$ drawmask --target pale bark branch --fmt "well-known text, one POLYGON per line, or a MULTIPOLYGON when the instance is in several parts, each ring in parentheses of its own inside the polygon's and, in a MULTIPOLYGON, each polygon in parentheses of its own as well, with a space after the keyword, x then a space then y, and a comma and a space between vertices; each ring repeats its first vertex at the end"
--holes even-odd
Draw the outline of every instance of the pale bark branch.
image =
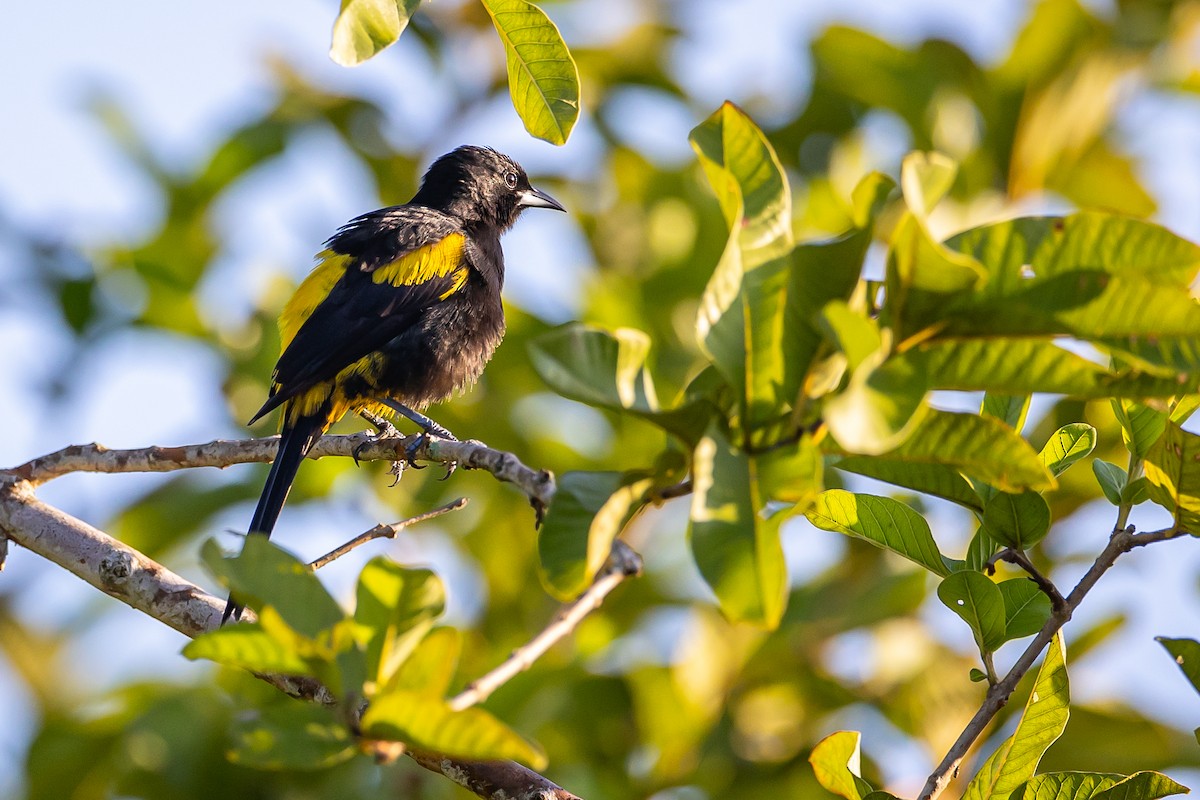
POLYGON ((450 503, 395 523, 381 523, 309 563, 308 567, 315 571, 348 553, 359 546, 380 538, 394 538, 402 530, 410 526, 465 507, 468 502, 467 498, 461 497, 450 503))
MULTIPOLYGON (((201 466, 224 467, 244 463, 272 461, 277 450, 277 437, 261 439, 218 441, 188 446, 114 450, 96 444, 72 446, 0 472, 0 543, 7 547, 7 539, 49 560, 102 591, 191 638, 219 628, 226 601, 212 595, 153 560, 94 527, 38 499, 34 491, 37 485, 71 472, 164 472, 201 466)), ((442 774, 481 797, 496 800, 579 800, 576 796, 524 766, 508 761, 472 761, 421 751, 407 753, 422 767, 442 774)), ((420 459, 485 471, 523 490, 540 517, 556 490, 551 473, 528 468, 511 453, 494 450, 478 442, 457 442, 430 437, 414 455, 420 459)), ((367 460, 403 460, 410 438, 376 437, 365 433, 322 437, 310 457, 344 456, 367 460)), ((275 675, 258 675, 293 697, 326 704, 337 702, 324 685, 312 678, 275 675)), ((380 526, 388 529, 377 536, 394 535, 393 526, 380 526)), ((451 510, 464 504, 461 499, 442 510, 451 510)), ((372 530, 363 536, 377 538, 372 530)), ((416 518, 396 525, 411 524, 416 518)))
POLYGON ((1183 534, 1181 530, 1174 528, 1139 534, 1133 532, 1132 528, 1123 528, 1114 532, 1106 546, 1074 588, 1052 612, 1050 617, 1005 676, 989 688, 984 701, 941 762, 929 777, 918 800, 934 800, 945 790, 957 775, 960 766, 974 743, 984 732, 995 716, 1007 703, 1020 681, 1031 668, 1056 633, 1068 622, 1083 599, 1120 556, 1142 546, 1175 538, 1183 534))

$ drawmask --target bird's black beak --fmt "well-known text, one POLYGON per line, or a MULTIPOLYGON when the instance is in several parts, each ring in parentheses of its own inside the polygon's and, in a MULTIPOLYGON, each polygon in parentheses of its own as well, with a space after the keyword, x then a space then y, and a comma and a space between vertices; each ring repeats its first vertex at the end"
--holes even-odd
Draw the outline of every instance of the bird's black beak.
POLYGON ((518 198, 517 207, 547 208, 565 212, 566 210, 560 203, 548 194, 535 188, 531 188, 522 192, 518 198))

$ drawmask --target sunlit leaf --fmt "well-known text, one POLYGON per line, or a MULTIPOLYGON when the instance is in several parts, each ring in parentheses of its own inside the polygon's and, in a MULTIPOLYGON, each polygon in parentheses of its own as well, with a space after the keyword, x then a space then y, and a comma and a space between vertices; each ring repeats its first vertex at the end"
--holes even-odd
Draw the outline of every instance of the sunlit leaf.
POLYGON ((993 581, 979 571, 962 570, 951 574, 939 584, 937 592, 939 600, 970 625, 980 652, 992 652, 1004 642, 1006 630, 1006 615, 1004 602, 1000 590, 993 581))
POLYGON ((950 571, 933 538, 928 525, 922 516, 909 507, 891 498, 862 494, 856 494, 842 490, 829 490, 818 495, 815 507, 806 513, 810 522, 817 527, 850 535, 896 553, 941 576, 947 576, 950 571))
POLYGON ((925 217, 950 189, 958 172, 958 165, 954 160, 938 152, 912 152, 903 159, 901 170, 901 185, 905 201, 915 215, 925 217))
POLYGON ((471 708, 461 711, 452 711, 444 701, 426 694, 393 689, 376 698, 368 707, 362 718, 363 735, 370 738, 401 742, 412 748, 428 750, 466 759, 513 759, 537 769, 545 768, 546 759, 542 751, 489 713, 479 708, 471 708))
POLYGON ((1092 463, 1093 471, 1106 498, 1114 505, 1122 505, 1123 492, 1128 480, 1127 471, 1118 466, 1096 458, 1092 463))
POLYGON ((923 404, 928 389, 927 376, 921 366, 903 359, 885 359, 886 355, 881 349, 867 357, 853 373, 845 390, 828 401, 825 407, 824 418, 830 432, 841 446, 854 453, 877 455, 892 450, 911 437, 927 412, 923 404))
POLYGON ((226 626, 217 630, 202 634, 191 641, 183 648, 183 655, 191 659, 205 658, 225 665, 258 672, 297 675, 310 675, 309 665, 295 650, 268 634, 257 624, 248 623, 226 626))
POLYGON ((980 414, 984 416, 990 416, 1004 423, 1015 431, 1020 432, 1024 426, 1031 399, 1031 394, 1011 395, 988 391, 981 402, 980 414))
POLYGON ((1121 430, 1122 439, 1132 455, 1137 459, 1143 459, 1166 430, 1168 417, 1166 413, 1130 400, 1114 400, 1110 403, 1121 430))
POLYGON ((313 638, 329 630, 344 618, 341 608, 304 562, 270 542, 265 535, 249 535, 245 539, 241 554, 235 557, 226 557, 216 542, 210 539, 201 547, 201 557, 210 570, 227 585, 240 600, 256 606, 269 605, 274 607, 286 623, 302 635, 313 638))
POLYGON ((412 653, 401 665, 394 675, 385 690, 397 689, 414 692, 440 698, 445 695, 455 675, 462 646, 462 636, 458 630, 448 627, 435 627, 423 638, 412 653))
POLYGON ((1065 662, 1065 651, 1060 635, 1055 635, 1048 647, 1020 721, 1014 734, 1003 742, 981 767, 966 789, 962 800, 986 800, 1008 798, 1015 790, 1032 777, 1045 751, 1062 733, 1069 715, 1069 688, 1065 662))
POLYGON ((1150 499, 1173 513, 1177 525, 1195 535, 1200 535, 1200 436, 1185 431, 1174 423, 1168 423, 1164 433, 1146 454, 1144 466, 1150 499))
POLYGON ((1146 771, 1142 771, 1129 776, 1110 787, 1105 788, 1092 796, 1093 800, 1153 800, 1172 795, 1188 793, 1189 789, 1161 773, 1146 771))
POLYGON ((369 59, 396 41, 407 26, 410 18, 420 4, 420 0, 342 0, 340 12, 334 24, 330 57, 341 66, 355 66, 369 59))
POLYGON ((1040 455, 1048 470, 1056 477, 1060 475, 1074 463, 1091 453, 1095 447, 1097 435, 1095 428, 1085 423, 1071 423, 1058 429, 1047 442, 1040 455))
POLYGON ((824 738, 814 747, 809 757, 809 761, 819 784, 828 791, 848 800, 863 800, 872 793, 872 787, 860 777, 860 733, 852 731, 839 731, 824 738))
POLYGON ((694 492, 692 498, 690 536, 693 555, 702 575, 715 592, 723 612, 732 620, 748 621, 772 628, 778 624, 786 601, 787 575, 778 528, 787 514, 781 511, 769 517, 763 515, 764 503, 755 472, 754 458, 735 448, 715 424, 697 446, 693 459, 694 492))
POLYGON ((562 145, 567 141, 579 114, 579 77, 576 65, 556 26, 540 8, 525 0, 480 0, 488 12, 505 49, 510 94, 516 111, 530 134, 553 144, 562 145))
POLYGON ((365 638, 367 675, 379 685, 386 685, 434 624, 434 620, 444 611, 445 593, 441 580, 429 569, 405 567, 383 556, 370 560, 360 573, 356 593, 357 600, 354 618, 365 638))

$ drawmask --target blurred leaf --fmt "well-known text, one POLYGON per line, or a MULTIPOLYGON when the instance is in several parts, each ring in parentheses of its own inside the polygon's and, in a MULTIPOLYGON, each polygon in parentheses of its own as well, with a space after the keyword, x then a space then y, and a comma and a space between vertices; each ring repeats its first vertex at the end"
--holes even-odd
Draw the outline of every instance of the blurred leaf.
POLYGON ((828 791, 848 800, 863 800, 873 792, 872 787, 860 777, 860 733, 850 731, 839 731, 824 738, 814 747, 809 757, 809 761, 820 785, 828 791))
POLYGON ((1196 691, 1200 693, 1200 643, 1192 639, 1178 638, 1156 637, 1157 641, 1170 653, 1196 691))
POLYGON ((556 145, 562 145, 567 141, 579 114, 579 77, 576 65, 557 28, 541 9, 525 0, 480 0, 488 12, 505 48, 510 93, 514 107, 530 135, 556 145))
POLYGON ((250 535, 245 538, 241 554, 235 557, 226 557, 214 540, 205 541, 200 554, 205 564, 233 593, 239 600, 257 607, 269 605, 275 608, 287 624, 303 636, 314 638, 329 631, 346 617, 340 607, 304 562, 270 542, 265 535, 250 535))
POLYGON ((793 339, 784 335, 792 239, 791 198, 785 175, 773 149, 759 128, 737 107, 728 102, 690 133, 690 141, 718 198, 731 235, 701 300, 697 331, 703 349, 737 394, 740 423, 750 433, 783 413, 793 400, 800 381, 792 357, 793 339))
POLYGON ((1045 657, 1016 730, 983 765, 967 787, 962 800, 983 800, 1007 798, 1023 783, 1032 777, 1046 749, 1063 733, 1069 713, 1069 689, 1065 663, 1065 654, 1061 636, 1056 634, 1047 648, 1045 657))
POLYGON ((885 350, 879 350, 863 361, 853 373, 846 388, 827 402, 824 411, 824 418, 830 432, 841 446, 854 453, 877 455, 893 449, 912 437, 928 411, 923 405, 928 386, 926 373, 921 367, 903 359, 886 359, 885 350))
POLYGON ((334 23, 330 58, 343 67, 358 66, 398 40, 422 0, 342 0, 340 12, 334 23))
POLYGON ((835 531, 858 538, 902 556, 940 576, 948 576, 950 571, 933 538, 928 525, 922 516, 907 506, 891 498, 852 493, 844 490, 828 490, 817 496, 815 508, 805 513, 812 524, 825 530, 835 531))
POLYGON ((1006 630, 1006 611, 1002 595, 995 583, 981 572, 970 570, 962 570, 951 574, 939 584, 937 592, 939 600, 967 623, 971 628, 981 653, 992 652, 1004 642, 1006 630))
POLYGON ((690 535, 692 552, 700 572, 716 594, 723 613, 733 621, 746 621, 773 628, 778 624, 786 604, 787 576, 778 526, 789 513, 780 511, 767 518, 763 515, 764 503, 757 480, 756 457, 742 452, 731 444, 717 425, 713 425, 697 446, 693 459, 694 490, 692 499, 690 535))
POLYGON ((1031 399, 1031 394, 1013 395, 1002 394, 988 391, 985 395, 981 403, 980 415, 985 416, 990 416, 1004 423, 1018 433, 1022 430, 1027 416, 1031 399))
POLYGON ((1123 468, 1099 459, 1092 461, 1093 471, 1106 498, 1114 505, 1122 505, 1122 494, 1128 480, 1127 473, 1123 468))
POLYGON ((401 742, 412 748, 427 750, 467 759, 513 759, 537 769, 543 769, 547 760, 541 750, 484 710, 475 707, 453 712, 443 700, 423 694, 401 690, 390 690, 376 697, 363 715, 362 724, 364 737, 401 742))
POLYGON ((289 701, 270 706, 251 717, 243 717, 236 720, 232 734, 233 745, 229 753, 230 760, 237 764, 263 770, 313 770, 324 769, 349 759, 356 753, 355 742, 346 726, 338 721, 330 708, 318 704, 289 701))
POLYGON ((547 515, 538 533, 539 572, 546 587, 554 596, 563 601, 573 600, 584 590, 607 560, 614 540, 644 504, 646 495, 654 486, 654 479, 643 473, 587 472, 568 472, 558 481, 558 488, 547 515))
POLYGON ((1151 500, 1170 511, 1174 516, 1176 525, 1195 535, 1200 535, 1200 437, 1185 431, 1174 423, 1168 423, 1164 433, 1146 454, 1144 468, 1151 500))
POLYGON ((1052 612, 1049 597, 1029 578, 1016 578, 1002 581, 998 585, 1004 604, 1006 621, 1005 640, 1018 639, 1033 635, 1042 629, 1052 612))
POLYGON ((686 443, 693 444, 699 439, 712 414, 712 407, 704 401, 689 402, 677 409, 660 411, 651 376, 644 367, 650 344, 649 336, 627 327, 610 332, 574 323, 550 331, 531 340, 526 347, 532 363, 542 380, 563 396, 593 406, 633 414, 670 432, 686 443))
POLYGON ((1072 423, 1059 428, 1042 449, 1041 457, 1048 470, 1056 477, 1060 475, 1075 462, 1090 454, 1095 447, 1097 436, 1095 428, 1085 423, 1072 423))
POLYGON ((365 640, 367 677, 381 687, 386 686, 443 612, 445 604, 445 593, 441 580, 429 569, 404 567, 383 556, 378 556, 369 561, 360 573, 357 586, 354 620, 360 627, 365 640))
POLYGON ((989 536, 996 541, 1008 547, 1018 550, 1027 550, 1046 536, 1049 530, 1051 521, 1049 506, 1041 495, 1035 492, 1026 492, 1015 494, 1002 492, 989 499, 984 508, 982 523, 989 536))
POLYGON ((818 315, 818 323, 830 342, 834 344, 846 356, 848 368, 853 371, 872 353, 878 350, 882 344, 877 323, 873 320, 852 310, 843 300, 833 300, 822 308, 818 315))
POLYGON ((954 160, 938 152, 911 152, 904 158, 901 169, 901 185, 905 201, 912 213, 919 217, 926 217, 951 188, 958 171, 958 165, 954 160))
POLYGON ((265 631, 256 623, 246 623, 227 626, 199 635, 183 648, 183 655, 190 659, 208 659, 225 665, 259 672, 295 675, 310 675, 311 671, 309 664, 294 650, 265 631))
POLYGON ((399 689, 440 698, 446 694, 455 674, 462 645, 462 636, 458 630, 448 627, 435 627, 417 645, 413 652, 401 665, 394 675, 387 689, 399 689))

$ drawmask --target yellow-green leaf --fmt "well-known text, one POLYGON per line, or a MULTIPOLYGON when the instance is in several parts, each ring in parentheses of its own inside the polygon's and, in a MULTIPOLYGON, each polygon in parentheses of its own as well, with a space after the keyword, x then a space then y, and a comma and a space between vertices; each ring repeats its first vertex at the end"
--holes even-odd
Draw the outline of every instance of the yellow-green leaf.
POLYGON ((872 787, 860 777, 860 733, 853 731, 839 731, 824 738, 814 747, 809 759, 818 783, 828 791, 848 800, 864 800, 872 791, 872 787))
POLYGON ((407 26, 410 18, 420 4, 420 0, 342 0, 340 13, 334 23, 330 58, 342 66, 355 66, 369 59, 396 41, 407 26))
POLYGON ((579 115, 580 105, 579 77, 575 62, 555 25, 540 8, 525 0, 482 0, 505 47, 509 87, 514 107, 530 135, 559 146, 566 142, 579 115))

